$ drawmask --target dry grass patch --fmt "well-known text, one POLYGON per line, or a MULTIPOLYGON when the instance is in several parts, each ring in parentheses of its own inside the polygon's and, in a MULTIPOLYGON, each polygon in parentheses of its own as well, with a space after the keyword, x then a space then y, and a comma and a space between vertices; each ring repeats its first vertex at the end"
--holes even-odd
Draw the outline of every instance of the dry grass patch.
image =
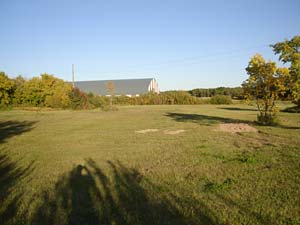
POLYGON ((141 130, 135 131, 135 133, 139 133, 143 134, 151 132, 156 132, 159 130, 157 129, 143 129, 145 130, 141 130))
POLYGON ((233 133, 246 132, 257 132, 257 129, 247 124, 243 123, 223 123, 225 124, 220 124, 218 130, 220 131, 233 133))
POLYGON ((179 134, 185 132, 185 130, 181 129, 177 130, 168 130, 164 131, 165 134, 174 135, 179 134))

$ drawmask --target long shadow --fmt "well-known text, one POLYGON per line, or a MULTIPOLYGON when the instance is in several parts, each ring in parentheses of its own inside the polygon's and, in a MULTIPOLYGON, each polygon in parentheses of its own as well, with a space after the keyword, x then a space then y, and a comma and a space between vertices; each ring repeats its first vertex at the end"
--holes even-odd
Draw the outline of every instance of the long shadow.
POLYGON ((0 144, 6 141, 7 139, 17 135, 19 135, 25 132, 27 132, 34 128, 33 127, 33 125, 37 122, 35 121, 0 121, 0 144))
POLYGON ((259 110, 255 109, 247 108, 231 107, 221 107, 223 108, 218 108, 220 109, 234 111, 253 111, 257 112, 259 110))
MULTIPOLYGON (((176 113, 172 113, 170 112, 165 115, 169 117, 170 117, 176 121, 179 122, 191 122, 196 123, 200 125, 209 126, 220 123, 245 123, 251 125, 255 125, 264 126, 254 121, 244 120, 235 119, 222 117, 212 116, 203 115, 199 114, 192 114, 176 113)), ((281 125, 283 124, 275 124, 273 125, 268 125, 272 127, 273 127, 296 130, 300 129, 300 127, 281 125)))
POLYGON ((71 172, 61 177, 56 185, 54 194, 44 193, 42 202, 37 208, 29 224, 41 224, 45 225, 49 224, 79 225, 83 224, 88 225, 104 224, 133 225, 149 225, 168 224, 177 225, 216 224, 213 213, 206 208, 204 204, 193 202, 197 207, 194 212, 196 216, 190 217, 180 209, 184 203, 181 199, 177 199, 173 196, 159 192, 157 187, 140 174, 137 170, 126 167, 119 162, 116 163, 108 162, 111 171, 110 175, 104 173, 102 169, 92 160, 88 159, 84 165, 75 166, 71 172))
POLYGON ((33 163, 26 167, 27 168, 22 168, 17 165, 17 162, 14 162, 5 154, 0 153, 0 224, 20 224, 16 217, 18 210, 19 201, 20 201, 22 193, 15 192, 12 195, 13 188, 17 186, 19 181, 28 176, 32 172, 34 168, 33 163))
POLYGON ((166 114, 166 116, 170 117, 176 121, 179 122, 193 122, 202 125, 208 126, 219 123, 243 123, 252 124, 253 122, 246 120, 241 120, 229 118, 222 117, 212 116, 197 114, 192 114, 178 113, 174 113, 170 112, 166 114))
MULTIPOLYGON (((20 221, 18 221, 16 216, 18 211, 18 205, 21 198, 22 193, 19 193, 14 189, 22 179, 28 176, 34 169, 34 164, 30 163, 26 168, 23 168, 18 165, 18 162, 12 161, 10 157, 0 149, 0 167, 0 224, 19 224, 20 221), (13 190, 15 192, 12 194, 13 190)), ((14 136, 19 135, 23 133, 31 130, 36 122, 18 121, 0 121, 0 144, 5 142, 8 139, 14 136)))

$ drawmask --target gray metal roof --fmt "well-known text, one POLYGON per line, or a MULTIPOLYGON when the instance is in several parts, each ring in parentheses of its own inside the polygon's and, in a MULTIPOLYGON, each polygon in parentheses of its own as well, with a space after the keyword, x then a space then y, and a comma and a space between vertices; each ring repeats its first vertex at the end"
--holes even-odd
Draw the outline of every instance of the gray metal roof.
POLYGON ((108 90, 107 92, 106 84, 109 82, 113 82, 113 83, 115 87, 115 92, 114 90, 115 95, 130 95, 143 94, 148 92, 148 87, 150 83, 153 78, 147 78, 143 79, 131 79, 111 80, 107 80, 85 81, 78 81, 74 82, 75 87, 77 87, 82 91, 88 93, 92 93, 95 95, 109 95, 108 90))

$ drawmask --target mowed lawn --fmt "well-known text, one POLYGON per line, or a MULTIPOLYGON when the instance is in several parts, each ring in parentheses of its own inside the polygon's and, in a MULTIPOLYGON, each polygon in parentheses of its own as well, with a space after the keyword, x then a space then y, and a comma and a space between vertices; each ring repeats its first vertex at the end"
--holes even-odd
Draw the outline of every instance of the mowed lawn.
POLYGON ((98 110, 86 111, 25 111, 17 110, 0 112, 0 224, 67 224, 71 225, 110 224, 182 225, 205 224, 300 224, 300 115, 291 113, 279 113, 280 126, 257 126, 253 122, 256 118, 257 110, 247 105, 216 106, 210 105, 182 106, 137 106, 119 107, 119 111, 109 112, 102 112, 98 110), (234 133, 220 131, 218 126, 224 123, 246 123, 256 128, 258 132, 234 133))

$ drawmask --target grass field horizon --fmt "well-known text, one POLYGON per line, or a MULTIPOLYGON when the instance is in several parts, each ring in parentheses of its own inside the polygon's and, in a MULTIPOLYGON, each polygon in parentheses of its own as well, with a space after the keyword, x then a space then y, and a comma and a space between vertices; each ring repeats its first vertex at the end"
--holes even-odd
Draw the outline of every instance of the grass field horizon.
POLYGON ((231 105, 172 105, 150 106, 121 106, 118 111, 106 112, 95 110, 72 111, 68 110, 38 111, 10 110, 0 112, 0 224, 76 224, 237 224, 300 224, 300 218, 300 146, 300 118, 298 113, 278 112, 280 124, 276 126, 258 126, 255 122, 257 114, 255 107, 243 104, 231 105), (224 132, 219 130, 219 125, 226 123, 244 123, 256 128, 258 132, 224 132), (145 130, 153 132, 138 133, 145 130))

